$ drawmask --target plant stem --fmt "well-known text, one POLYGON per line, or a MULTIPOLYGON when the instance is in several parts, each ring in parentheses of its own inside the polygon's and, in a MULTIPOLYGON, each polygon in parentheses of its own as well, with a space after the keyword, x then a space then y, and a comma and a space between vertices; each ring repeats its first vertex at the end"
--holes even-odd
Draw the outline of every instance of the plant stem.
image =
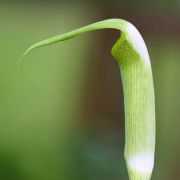
POLYGON ((125 39, 127 38, 122 36, 114 46, 112 50, 113 55, 118 62, 120 67, 121 76, 123 85, 124 98, 125 108, 125 139, 126 137, 125 146, 125 157, 128 169, 130 180, 149 180, 152 172, 154 161, 155 137, 155 114, 154 91, 152 73, 151 69, 139 55, 133 48, 131 44, 125 39))

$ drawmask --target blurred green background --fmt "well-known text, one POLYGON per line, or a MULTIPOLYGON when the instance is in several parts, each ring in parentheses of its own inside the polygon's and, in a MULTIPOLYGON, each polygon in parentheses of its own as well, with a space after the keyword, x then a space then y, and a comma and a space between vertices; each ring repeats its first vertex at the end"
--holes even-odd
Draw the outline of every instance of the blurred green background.
POLYGON ((17 69, 16 64, 17 60, 27 47, 35 42, 51 36, 65 32, 90 23, 109 18, 123 18, 132 22, 141 32, 147 44, 152 62, 154 76, 156 97, 157 139, 155 165, 152 180, 176 180, 180 179, 180 107, 180 85, 179 81, 180 75, 180 2, 176 0, 143 1, 139 0, 133 1, 112 0, 108 1, 42 1, 0 1, 0 113, 0 179, 5 180, 62 180, 82 179, 89 180, 124 180, 128 179, 127 173, 123 156, 124 142, 124 114, 122 86, 118 66, 110 54, 111 47, 120 34, 116 31, 108 30, 88 33, 71 40, 37 50, 25 57, 21 68, 17 69))

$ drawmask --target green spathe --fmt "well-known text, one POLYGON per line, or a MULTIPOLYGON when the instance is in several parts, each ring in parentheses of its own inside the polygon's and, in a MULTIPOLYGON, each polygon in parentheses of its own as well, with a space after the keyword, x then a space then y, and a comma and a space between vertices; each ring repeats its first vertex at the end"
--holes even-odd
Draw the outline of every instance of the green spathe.
POLYGON ((155 139, 155 111, 154 90, 152 74, 150 61, 148 53, 146 46, 142 37, 136 28, 130 23, 124 20, 118 19, 109 19, 79 28, 73 31, 44 40, 34 44, 25 52, 18 62, 18 65, 23 56, 32 50, 40 47, 52 44, 57 42, 66 40, 74 37, 83 33, 95 30, 111 28, 109 29, 116 29, 122 32, 121 36, 114 45, 112 49, 112 54, 119 64, 123 85, 125 104, 125 157, 129 175, 130 180, 150 180, 154 163, 155 139))
POLYGON ((125 157, 128 169, 129 175, 131 180, 148 180, 150 179, 154 163, 155 137, 155 114, 154 91, 152 73, 151 69, 144 59, 142 57, 132 46, 127 40, 124 34, 117 42, 114 46, 112 50, 113 55, 118 61, 120 68, 121 75, 123 84, 124 97, 125 107, 125 139, 126 137, 125 146, 125 157))

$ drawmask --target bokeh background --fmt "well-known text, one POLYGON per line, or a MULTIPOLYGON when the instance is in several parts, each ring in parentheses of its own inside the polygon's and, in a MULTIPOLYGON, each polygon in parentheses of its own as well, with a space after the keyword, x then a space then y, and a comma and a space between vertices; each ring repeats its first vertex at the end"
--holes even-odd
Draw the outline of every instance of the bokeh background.
POLYGON ((0 179, 5 180, 106 180, 124 180, 128 179, 127 173, 123 156, 124 142, 124 111, 122 86, 118 66, 112 57, 110 51, 113 44, 119 36, 119 32, 106 30, 88 33, 68 41, 39 49, 25 57, 22 67, 17 69, 16 64, 17 60, 27 47, 35 42, 51 36, 65 32, 90 23, 109 18, 123 18, 133 23, 141 32, 147 44, 152 62, 155 86, 156 100, 157 134, 157 140, 155 164, 152 180, 176 180, 180 179, 180 70, 180 0, 123 1, 119 0, 103 1, 66 1, 62 0, 40 1, 0 1, 0 6, 0 179))

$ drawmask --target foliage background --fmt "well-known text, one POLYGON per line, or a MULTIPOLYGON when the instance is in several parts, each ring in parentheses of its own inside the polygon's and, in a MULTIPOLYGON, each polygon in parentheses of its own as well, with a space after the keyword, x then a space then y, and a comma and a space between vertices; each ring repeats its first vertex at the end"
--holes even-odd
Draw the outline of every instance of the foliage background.
POLYGON ((122 85, 117 64, 110 54, 110 50, 119 33, 115 31, 107 30, 95 32, 80 36, 74 39, 35 51, 26 57, 21 69, 17 69, 16 62, 19 57, 28 46, 35 42, 54 35, 59 34, 90 23, 113 17, 126 19, 132 22, 141 32, 147 44, 152 62, 154 76, 156 96, 157 142, 155 167, 152 179, 159 180, 180 179, 180 140, 180 133, 179 129, 180 123, 180 85, 179 81, 180 73, 180 35, 180 4, 179 0, 124 1, 120 0, 102 1, 39 1, 22 1, 0 1, 0 110, 0 179, 7 180, 50 180, 65 179, 107 180, 128 179, 123 155, 124 139, 124 118, 122 85))

